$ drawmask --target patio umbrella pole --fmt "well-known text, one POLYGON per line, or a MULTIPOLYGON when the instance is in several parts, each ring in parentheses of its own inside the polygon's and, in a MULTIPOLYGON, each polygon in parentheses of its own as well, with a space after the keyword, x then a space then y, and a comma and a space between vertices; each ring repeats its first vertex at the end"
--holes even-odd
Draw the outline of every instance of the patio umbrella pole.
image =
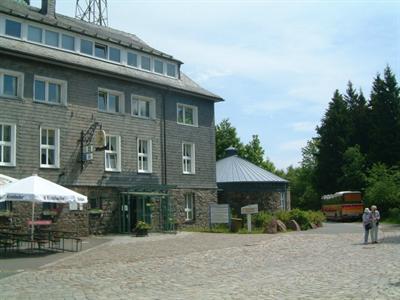
POLYGON ((31 223, 32 221, 31 226, 31 240, 33 240, 34 234, 34 214, 35 206, 35 202, 32 202, 32 218, 31 223))

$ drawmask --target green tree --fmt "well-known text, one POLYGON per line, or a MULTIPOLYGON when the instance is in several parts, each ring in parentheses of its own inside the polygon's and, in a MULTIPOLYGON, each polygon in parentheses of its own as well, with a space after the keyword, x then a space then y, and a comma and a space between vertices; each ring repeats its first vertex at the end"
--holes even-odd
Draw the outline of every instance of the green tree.
POLYGON ((340 185, 343 190, 364 190, 366 182, 366 163, 365 156, 361 153, 359 144, 355 146, 348 148, 343 155, 343 163, 342 170, 343 174, 339 181, 340 185))
POLYGON ((318 139, 315 138, 307 142, 307 145, 302 150, 302 160, 300 166, 295 168, 291 165, 287 170, 285 178, 289 180, 290 184, 292 208, 309 209, 315 210, 320 208, 320 197, 315 187, 315 172, 317 163, 316 158, 318 151, 318 139))
POLYGON ((243 157, 245 159, 249 161, 258 166, 262 166, 262 165, 264 161, 264 154, 265 152, 261 145, 260 139, 259 139, 258 135, 253 135, 251 140, 244 146, 243 157))
POLYGON ((365 154, 368 153, 368 142, 369 128, 368 111, 367 102, 361 90, 358 92, 354 89, 353 84, 349 80, 348 85, 344 99, 347 104, 349 121, 349 142, 349 146, 360 145, 360 151, 365 154))
POLYGON ((367 188, 365 194, 365 203, 369 206, 373 205, 377 205, 379 210, 384 214, 386 214, 390 208, 400 208, 400 172, 398 168, 389 168, 383 164, 379 163, 380 164, 374 164, 369 172, 367 180, 367 188))
POLYGON ((370 101, 369 103, 370 109, 370 118, 371 122, 369 154, 369 160, 371 164, 380 162, 390 166, 399 164, 400 160, 400 90, 395 77, 389 66, 385 68, 383 78, 378 74, 373 83, 370 101))
POLYGON ((243 145, 240 140, 237 134, 236 128, 230 123, 229 119, 223 119, 216 127, 216 158, 217 160, 221 159, 225 157, 225 151, 228 147, 232 146, 237 149, 239 154, 242 154, 243 150, 243 145))
POLYGON ((318 139, 318 152, 316 156, 316 168, 315 172, 316 184, 316 188, 320 194, 324 194, 333 193, 341 189, 339 182, 339 180, 342 176, 343 155, 349 144, 349 133, 350 125, 347 108, 347 104, 344 100, 342 95, 336 90, 323 119, 322 120, 321 126, 317 127, 318 139))

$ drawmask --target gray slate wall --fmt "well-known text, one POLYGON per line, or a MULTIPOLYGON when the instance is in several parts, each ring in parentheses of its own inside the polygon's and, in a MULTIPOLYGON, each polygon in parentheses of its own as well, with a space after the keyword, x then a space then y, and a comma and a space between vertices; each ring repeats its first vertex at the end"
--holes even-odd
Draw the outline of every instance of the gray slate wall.
POLYGON ((163 92, 155 88, 150 88, 127 81, 126 82, 109 77, 48 64, 44 64, 3 54, 0 54, 0 68, 24 72, 24 100, 0 98, 0 122, 17 123, 17 167, 0 167, 0 173, 18 178, 26 177, 34 173, 59 183, 67 185, 94 186, 98 185, 109 186, 130 186, 142 183, 150 184, 162 183, 162 145, 163 139, 162 100, 165 99, 166 112, 167 170, 167 183, 183 187, 216 188, 215 179, 215 160, 214 103, 203 99, 169 93, 163 98, 163 92), (95 152, 93 161, 85 166, 85 169, 81 175, 78 161, 80 152, 79 144, 80 132, 89 128, 94 121, 101 122, 104 130, 108 133, 121 136, 122 152, 122 172, 104 172, 104 152, 95 152), (68 106, 50 105, 32 101, 34 74, 68 81, 68 106), (59 169, 40 169, 39 164, 39 126, 60 128, 61 158, 59 169), (99 87, 125 92, 125 114, 114 114, 97 111, 97 92, 99 87), (138 94, 156 98, 157 120, 146 120, 130 116, 131 107, 130 102, 131 94, 138 94), (135 140, 139 137, 151 138, 153 142, 153 174, 137 174, 137 144, 135 140), (199 127, 182 126, 176 123, 176 102, 198 106, 199 118, 199 127), (194 142, 196 146, 196 175, 182 175, 182 141, 194 142))

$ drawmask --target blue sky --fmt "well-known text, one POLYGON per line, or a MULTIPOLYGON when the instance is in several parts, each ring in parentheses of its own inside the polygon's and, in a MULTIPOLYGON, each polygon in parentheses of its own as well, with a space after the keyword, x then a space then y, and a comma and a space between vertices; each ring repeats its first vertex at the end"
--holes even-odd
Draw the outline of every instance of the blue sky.
MULTIPOLYGON (((248 142, 253 134, 258 134, 268 157, 280 168, 295 165, 301 160, 301 149, 311 137, 315 136, 315 128, 319 123, 336 88, 344 92, 349 79, 368 96, 371 84, 376 72, 381 72, 388 63, 400 81, 400 1, 224 1, 220 0, 196 1, 109 0, 109 26, 137 35, 153 47, 171 54, 185 63, 181 69, 204 87, 223 97, 227 101, 216 105, 216 122, 229 117, 243 142, 248 142)), ((75 0, 57 0, 57 12, 73 17, 75 10, 75 0)), ((31 0, 32 5, 39 6, 39 0, 31 0)))

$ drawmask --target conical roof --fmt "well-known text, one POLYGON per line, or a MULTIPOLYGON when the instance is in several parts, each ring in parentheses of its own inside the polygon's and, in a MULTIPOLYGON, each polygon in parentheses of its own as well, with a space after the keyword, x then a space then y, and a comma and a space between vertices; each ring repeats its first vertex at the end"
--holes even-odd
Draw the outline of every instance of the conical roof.
POLYGON ((265 170, 246 160, 241 158, 236 155, 232 155, 224 158, 216 162, 216 173, 217 183, 248 182, 265 182, 284 183, 289 182, 272 173, 265 170))

